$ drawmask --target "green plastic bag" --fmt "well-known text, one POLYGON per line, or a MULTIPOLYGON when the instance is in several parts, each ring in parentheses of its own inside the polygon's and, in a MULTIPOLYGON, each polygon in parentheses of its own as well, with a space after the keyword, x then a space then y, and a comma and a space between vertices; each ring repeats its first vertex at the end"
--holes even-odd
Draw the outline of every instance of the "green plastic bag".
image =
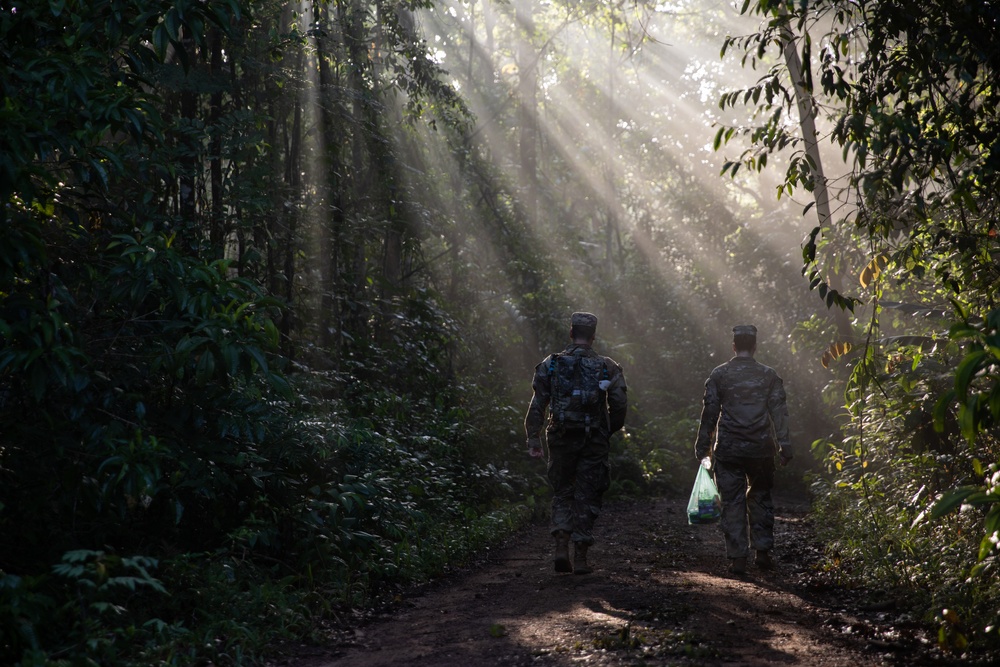
POLYGON ((721 518, 722 502, 716 486, 707 468, 703 465, 699 465, 698 472, 689 500, 687 510, 689 524, 708 524, 716 522, 721 518))

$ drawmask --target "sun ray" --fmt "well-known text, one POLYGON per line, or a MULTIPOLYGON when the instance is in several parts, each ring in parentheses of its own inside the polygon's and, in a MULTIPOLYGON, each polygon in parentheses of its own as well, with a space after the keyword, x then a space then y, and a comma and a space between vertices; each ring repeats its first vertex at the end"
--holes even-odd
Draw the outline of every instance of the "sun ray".
MULTIPOLYGON (((783 304, 778 285, 801 284, 798 244, 807 229, 799 205, 787 199, 777 203, 770 177, 743 173, 731 180, 720 178, 723 160, 740 150, 739 140, 717 152, 711 144, 718 125, 746 126, 753 120, 717 103, 723 91, 750 86, 760 74, 718 57, 723 36, 754 32, 753 20, 739 16, 728 3, 680 2, 661 5, 643 17, 636 6, 620 16, 613 31, 607 17, 551 3, 535 3, 536 23, 547 27, 532 36, 538 85, 534 119, 537 128, 538 180, 545 194, 538 220, 528 216, 532 243, 550 258, 545 270, 573 304, 603 304, 633 328, 623 331, 622 341, 669 331, 701 351, 706 364, 727 354, 729 326, 772 316, 783 304), (657 293, 608 295, 606 285, 637 261, 661 287, 657 293), (673 314, 668 320, 650 320, 650 312, 673 314)), ((477 117, 474 141, 513 193, 522 180, 517 129, 520 75, 517 53, 518 25, 510 3, 448 1, 421 17, 421 28, 477 117), (482 17, 493 16, 489 36, 482 17)), ((785 328, 773 334, 779 341, 790 333, 785 328)), ((676 351, 665 348, 660 353, 666 360, 676 351)), ((786 319, 793 327, 795 310, 786 319)))

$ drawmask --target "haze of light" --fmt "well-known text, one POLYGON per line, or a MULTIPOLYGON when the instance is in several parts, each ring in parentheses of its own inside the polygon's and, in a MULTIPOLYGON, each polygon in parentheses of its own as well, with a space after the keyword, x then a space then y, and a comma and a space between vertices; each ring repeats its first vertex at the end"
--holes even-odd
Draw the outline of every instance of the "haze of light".
MULTIPOLYGON (((744 282, 727 280, 725 258, 707 247, 697 218, 673 205, 672 189, 697 187, 704 197, 730 208, 748 202, 742 191, 761 186, 744 180, 731 185, 718 176, 725 156, 711 149, 717 123, 747 123, 748 118, 722 117, 717 102, 722 91, 747 85, 759 74, 741 69, 737 60, 720 61, 719 53, 724 35, 751 32, 755 27, 753 20, 742 17, 726 2, 692 0, 659 5, 652 10, 603 4, 619 21, 611 28, 604 16, 583 13, 577 4, 535 3, 535 35, 532 41, 535 63, 519 64, 514 9, 509 3, 475 4, 447 0, 442 8, 424 15, 421 24, 443 67, 449 70, 476 113, 482 135, 499 168, 513 184, 521 177, 516 144, 518 138, 495 120, 506 111, 496 108, 496 97, 488 98, 489 87, 462 79, 470 54, 491 60, 497 84, 509 88, 508 106, 515 104, 520 66, 535 66, 538 83, 536 113, 538 147, 561 160, 592 195, 586 202, 572 201, 580 239, 590 239, 595 262, 607 251, 600 227, 612 223, 617 234, 628 235, 663 277, 674 283, 701 280, 728 285, 722 292, 733 308, 754 296, 744 282), (652 226, 639 224, 638 211, 655 212, 652 226), (483 15, 493 15, 492 37, 485 35, 483 15)), ((761 237, 770 254, 779 258, 789 253, 788 238, 801 238, 801 228, 790 233, 761 237)), ((691 290, 679 289, 674 294, 691 313, 705 313, 705 305, 690 297, 691 290)), ((699 316, 703 334, 717 333, 721 324, 699 316)), ((560 255, 559 240, 540 234, 549 252, 560 255)), ((588 301, 585 285, 576 285, 579 300, 588 301)), ((642 303, 629 303, 632 310, 642 310, 642 303)))

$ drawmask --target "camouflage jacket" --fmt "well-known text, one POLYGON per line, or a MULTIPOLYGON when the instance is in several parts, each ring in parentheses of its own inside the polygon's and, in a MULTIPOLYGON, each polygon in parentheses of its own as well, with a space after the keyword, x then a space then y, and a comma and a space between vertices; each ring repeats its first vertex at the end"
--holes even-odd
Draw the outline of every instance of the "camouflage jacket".
MULTIPOLYGON (((609 357, 602 357, 606 364, 610 384, 600 407, 602 417, 596 427, 597 432, 607 437, 621 429, 624 425, 627 409, 627 387, 624 373, 620 365, 609 357)), ((546 422, 546 413, 551 400, 552 383, 549 373, 550 364, 554 355, 550 355, 536 366, 532 382, 533 394, 524 422, 527 439, 537 438, 546 422)), ((559 354, 564 355, 583 355, 596 358, 601 356, 589 346, 572 344, 559 354)), ((549 419, 547 429, 550 434, 558 427, 549 419)))
POLYGON ((695 454, 700 459, 708 455, 712 447, 712 437, 715 436, 715 457, 721 459, 729 459, 737 457, 769 457, 774 455, 777 447, 790 454, 786 397, 781 379, 773 369, 757 362, 751 357, 737 357, 714 369, 706 382, 700 426, 695 447, 695 454))

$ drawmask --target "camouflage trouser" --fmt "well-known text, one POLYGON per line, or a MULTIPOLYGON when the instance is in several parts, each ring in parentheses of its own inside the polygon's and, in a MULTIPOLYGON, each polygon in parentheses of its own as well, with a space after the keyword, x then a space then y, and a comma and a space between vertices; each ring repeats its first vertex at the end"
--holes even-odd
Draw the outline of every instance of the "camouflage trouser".
POLYGON ((775 469, 773 457, 763 458, 740 458, 728 460, 716 460, 714 465, 715 479, 722 501, 723 507, 720 528, 725 536, 726 552, 728 558, 748 557, 750 547, 756 550, 770 550, 773 546, 774 507, 771 496, 775 469))
POLYGON ((551 532, 566 531, 571 533, 571 541, 589 545, 593 544, 592 527, 602 508, 602 495, 610 487, 609 442, 598 433, 596 438, 586 438, 581 435, 576 438, 571 437, 549 438, 548 478, 553 490, 551 532))

